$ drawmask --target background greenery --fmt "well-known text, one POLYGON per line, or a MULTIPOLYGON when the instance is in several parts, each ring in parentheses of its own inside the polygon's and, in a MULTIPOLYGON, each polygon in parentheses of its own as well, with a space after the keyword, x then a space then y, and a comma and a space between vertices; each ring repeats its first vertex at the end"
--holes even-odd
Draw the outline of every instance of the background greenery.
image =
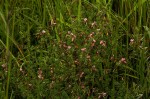
POLYGON ((22 99, 78 99, 148 99, 150 96, 150 53, 150 47, 149 49, 150 41, 150 0, 0 0, 0 75, 0 98, 22 99))

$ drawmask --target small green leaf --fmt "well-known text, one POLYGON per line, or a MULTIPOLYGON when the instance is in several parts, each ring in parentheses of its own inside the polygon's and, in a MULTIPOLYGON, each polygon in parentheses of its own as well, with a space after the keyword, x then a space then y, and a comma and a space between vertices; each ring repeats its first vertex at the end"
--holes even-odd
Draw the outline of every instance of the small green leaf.
POLYGON ((148 33, 150 39, 150 30, 147 26, 143 26, 147 33, 148 33))

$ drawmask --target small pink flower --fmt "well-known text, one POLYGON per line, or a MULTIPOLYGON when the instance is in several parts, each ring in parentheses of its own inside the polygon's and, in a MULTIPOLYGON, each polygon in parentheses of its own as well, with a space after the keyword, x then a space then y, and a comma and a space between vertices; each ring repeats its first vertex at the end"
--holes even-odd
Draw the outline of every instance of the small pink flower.
POLYGON ((94 38, 91 44, 91 47, 95 46, 96 40, 94 38))
POLYGON ((113 54, 110 59, 112 61, 116 60, 115 59, 113 54))
POLYGON ((66 32, 69 34, 71 34, 71 31, 66 32))
POLYGON ((84 51, 82 52, 86 51, 86 48, 82 48, 81 51, 84 51))
POLYGON ((7 67, 7 64, 5 63, 1 65, 4 69, 5 68, 7 67))
POLYGON ((76 39, 76 35, 75 35, 72 33, 69 34, 72 36, 72 41, 74 41, 76 39))
POLYGON ((130 39, 130 44, 133 44, 134 43, 134 39, 130 39))
POLYGON ((97 50, 96 55, 99 55, 99 52, 97 50))
POLYGON ((93 39, 93 42, 96 43, 96 41, 97 40, 93 39))
POLYGON ((97 69, 95 65, 93 66, 92 67, 92 71, 95 72, 97 71, 97 69))
POLYGON ((63 45, 64 48, 67 48, 67 46, 65 42, 63 45))
POLYGON ((23 71, 22 67, 20 67, 20 71, 23 71))
POLYGON ((126 64, 127 62, 125 58, 121 58, 120 63, 122 63, 126 64))
POLYGON ((88 20, 87 18, 86 18, 83 19, 86 24, 88 20))
POLYGON ((104 42, 102 39, 100 42, 101 46, 104 42))
POLYGON ((82 78, 84 74, 84 72, 81 72, 80 74, 80 78, 82 78))
POLYGON ((68 46, 68 49, 71 49, 71 46, 68 46))
POLYGON ((47 32, 44 30, 43 29, 41 33, 44 34, 47 32))
POLYGON ((72 40, 73 41, 77 38, 75 37, 77 36, 73 35, 72 40))
POLYGON ((74 61, 75 65, 79 65, 80 64, 78 60, 76 60, 74 61))
POLYGON ((91 34, 90 32, 89 38, 92 38, 94 34, 94 32, 92 32, 91 34))
POLYGON ((7 63, 5 63, 1 65, 4 71, 7 72, 8 72, 7 63))
POLYGON ((79 99, 81 99, 79 95, 78 98, 79 99))
POLYGON ((95 21, 91 24, 92 29, 93 28, 97 25, 95 21))
POLYGON ((41 68, 38 68, 38 78, 42 80, 44 79, 43 74, 41 68))
POLYGON ((134 42, 134 39, 130 39, 130 42, 134 42))
POLYGON ((105 47, 106 46, 106 42, 103 40, 101 40, 100 42, 100 46, 101 45, 105 47))

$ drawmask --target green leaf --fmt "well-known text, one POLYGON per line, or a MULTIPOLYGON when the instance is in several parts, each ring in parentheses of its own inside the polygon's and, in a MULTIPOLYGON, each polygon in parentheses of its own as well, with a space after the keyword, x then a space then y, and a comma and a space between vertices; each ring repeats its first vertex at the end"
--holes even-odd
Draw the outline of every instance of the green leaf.
POLYGON ((147 33, 148 33, 150 39, 150 30, 147 26, 143 26, 147 33))
POLYGON ((69 97, 67 93, 65 92, 67 91, 63 91, 62 94, 62 98, 65 99, 69 99, 69 97))

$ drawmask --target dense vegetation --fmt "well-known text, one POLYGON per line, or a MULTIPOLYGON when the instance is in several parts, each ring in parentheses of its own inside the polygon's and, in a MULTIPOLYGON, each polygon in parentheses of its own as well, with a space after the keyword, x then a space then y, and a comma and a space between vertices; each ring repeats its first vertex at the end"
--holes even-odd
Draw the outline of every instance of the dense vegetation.
POLYGON ((150 50, 149 46, 150 44, 150 0, 0 0, 0 98, 20 99, 99 99, 148 99, 150 96, 150 50))

